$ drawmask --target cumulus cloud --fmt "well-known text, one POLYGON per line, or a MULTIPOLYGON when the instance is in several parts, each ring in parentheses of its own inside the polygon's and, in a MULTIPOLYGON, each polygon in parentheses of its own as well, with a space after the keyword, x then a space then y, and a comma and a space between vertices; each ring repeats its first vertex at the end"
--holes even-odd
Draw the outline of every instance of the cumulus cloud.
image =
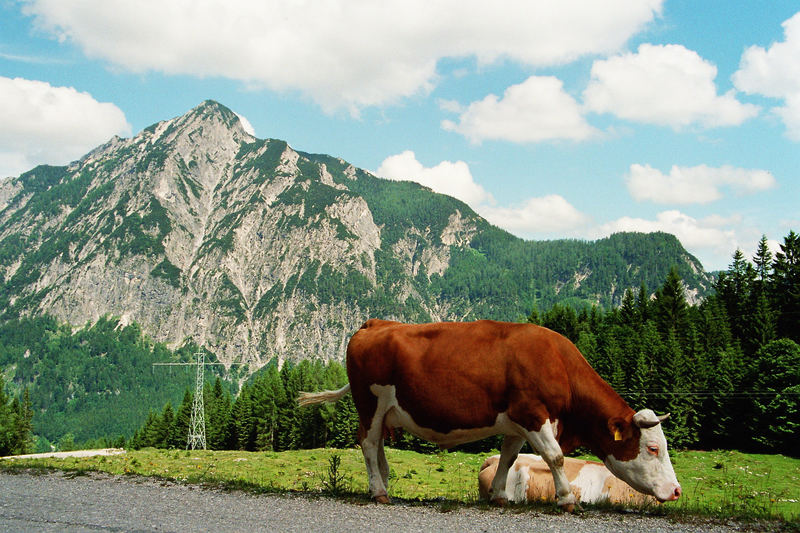
POLYGON ((499 5, 481 0, 385 0, 334 0, 323 2, 291 2, 283 0, 239 0, 233 3, 223 0, 179 1, 145 0, 124 3, 101 0, 26 0, 23 5, 40 29, 81 48, 86 55, 135 72, 157 71, 165 73, 223 77, 241 81, 246 85, 281 90, 298 90, 328 109, 348 108, 354 113, 365 106, 382 105, 431 89, 437 80, 436 66, 439 59, 474 57, 481 66, 508 59, 530 66, 562 65, 585 55, 613 53, 660 13, 663 0, 567 0, 556 3, 540 0, 510 0, 499 5))
POLYGON ((458 132, 476 143, 486 139, 505 140, 520 143, 538 142, 557 139, 584 140, 596 134, 596 130, 587 123, 581 114, 578 103, 564 91, 562 82, 554 77, 531 76, 523 83, 511 86, 505 91, 502 100, 492 93, 482 100, 471 103, 461 114, 457 123, 448 120, 442 121, 442 127, 446 130, 458 132))
POLYGON ((785 105, 774 109, 775 113, 782 119, 787 129, 788 136, 794 140, 800 141, 800 61, 800 12, 782 23, 784 30, 784 41, 774 43, 767 49, 757 46, 750 47, 743 53, 740 63, 740 67, 733 77, 734 84, 740 90, 750 94, 756 94, 784 100, 785 105))
POLYGON ((437 192, 455 197, 470 205, 475 211, 492 223, 515 234, 529 237, 546 234, 550 232, 573 229, 587 222, 588 218, 577 210, 562 197, 555 195, 527 199, 517 206, 498 206, 492 195, 474 181, 467 163, 460 161, 454 162, 444 161, 432 167, 426 167, 419 162, 413 151, 405 151, 385 159, 375 174, 389 179, 414 181, 430 188, 437 192))
POLYGON ((255 137, 255 132, 254 128, 248 119, 242 115, 234 112, 238 118, 245 132, 255 137))
POLYGON ((455 197, 472 206, 493 201, 492 197, 482 186, 475 182, 468 165, 462 161, 451 162, 444 161, 432 167, 425 167, 417 160, 414 151, 407 150, 402 153, 390 156, 383 161, 376 174, 387 179, 413 181, 430 188, 436 192, 455 197))
POLYGON ((129 135, 131 130, 122 111, 113 104, 97 102, 90 94, 68 87, 55 87, 45 82, 22 79, 0 77, 0 170, 0 177, 20 174, 38 164, 65 164, 80 157, 95 147, 107 141, 114 135, 129 135))
POLYGON ((626 179, 628 188, 633 198, 639 201, 650 201, 663 204, 703 204, 715 201, 722 197, 722 187, 729 187, 738 194, 750 194, 775 187, 776 182, 772 174, 766 170, 736 168, 731 166, 713 167, 702 165, 691 167, 672 166, 668 175, 648 165, 633 164, 626 179))
POLYGON ((553 194, 542 197, 529 198, 520 205, 509 207, 484 205, 479 207, 478 212, 493 224, 517 235, 528 237, 541 236, 553 232, 561 232, 577 228, 588 222, 588 217, 579 211, 560 195, 553 194))
POLYGON ((627 53, 604 60, 595 61, 591 70, 591 79, 583 94, 586 110, 602 113, 610 113, 627 120, 673 127, 677 129, 698 123, 705 127, 735 126, 758 114, 759 107, 738 101, 733 90, 719 96, 714 81, 717 74, 716 67, 692 51, 680 45, 662 45, 642 44, 636 53, 627 53))

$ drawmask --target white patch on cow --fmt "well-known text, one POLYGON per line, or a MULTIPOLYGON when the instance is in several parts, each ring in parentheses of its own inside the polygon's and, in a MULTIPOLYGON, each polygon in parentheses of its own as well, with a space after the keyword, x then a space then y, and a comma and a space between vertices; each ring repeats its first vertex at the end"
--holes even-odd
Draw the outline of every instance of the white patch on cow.
POLYGON ((511 422, 506 413, 498 413, 494 425, 480 428, 455 429, 446 433, 442 433, 430 428, 421 427, 409 413, 399 406, 396 395, 396 387, 392 385, 381 385, 373 384, 369 388, 378 399, 378 407, 373 425, 380 416, 385 426, 393 428, 400 427, 427 441, 432 442, 446 448, 469 442, 473 442, 496 434, 519 433, 516 429, 517 425, 511 422))
POLYGON ((512 502, 525 502, 527 495, 527 491, 530 478, 530 470, 527 468, 512 467, 509 471, 506 484, 506 493, 508 496, 508 500, 512 502))
POLYGON ((607 479, 611 474, 605 467, 595 464, 585 464, 579 471, 578 475, 572 480, 571 484, 580 488, 580 501, 587 503, 593 503, 604 499, 608 499, 609 495, 605 490, 605 483, 607 479))
MULTIPOLYGON (((625 481, 635 489, 641 492, 655 496, 660 501, 675 500, 680 494, 680 486, 675 475, 667 450, 667 443, 660 423, 648 428, 640 428, 639 456, 627 461, 622 461, 609 454, 603 462, 616 476, 625 481), (653 455, 648 452, 648 446, 658 446, 658 455, 653 455)), ((657 419, 656 415, 650 410, 645 409, 636 414, 647 419, 657 419)))
POLYGON ((576 502, 575 496, 571 491, 569 482, 563 468, 563 454, 560 446, 555 437, 556 434, 553 425, 550 420, 546 420, 539 431, 531 431, 526 433, 526 438, 533 449, 538 452, 549 467, 553 476, 558 505, 567 508, 573 507, 576 502))

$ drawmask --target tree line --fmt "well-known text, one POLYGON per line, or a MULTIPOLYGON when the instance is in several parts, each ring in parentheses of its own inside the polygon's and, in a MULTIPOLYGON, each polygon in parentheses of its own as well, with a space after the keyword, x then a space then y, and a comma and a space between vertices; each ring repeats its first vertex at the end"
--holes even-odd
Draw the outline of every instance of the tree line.
MULTIPOLYGON (((637 410, 645 407, 673 414, 663 427, 671 446, 679 448, 727 449, 798 454, 795 440, 800 431, 800 237, 792 230, 773 256, 763 237, 751 262, 737 249, 727 270, 718 275, 713 294, 698 305, 689 305, 679 271, 674 267, 653 295, 643 284, 638 291, 626 290, 620 306, 609 310, 585 306, 578 309, 557 304, 544 311, 534 310, 527 320, 560 332, 572 340, 599 374, 637 410)), ((326 446, 347 447, 356 445, 357 417, 350 395, 335 404, 298 409, 295 402, 298 392, 340 388, 348 380, 343 366, 335 362, 304 361, 296 365, 269 364, 245 383, 235 400, 218 381, 205 387, 207 442, 211 449, 280 450, 326 446)), ((129 445, 185 448, 193 395, 187 390, 177 411, 168 403, 161 412, 152 411, 129 445)), ((407 434, 397 435, 393 446, 421 451, 433 450, 433 446, 407 434)), ((498 446, 498 437, 464 446, 469 451, 487 451, 498 446)))

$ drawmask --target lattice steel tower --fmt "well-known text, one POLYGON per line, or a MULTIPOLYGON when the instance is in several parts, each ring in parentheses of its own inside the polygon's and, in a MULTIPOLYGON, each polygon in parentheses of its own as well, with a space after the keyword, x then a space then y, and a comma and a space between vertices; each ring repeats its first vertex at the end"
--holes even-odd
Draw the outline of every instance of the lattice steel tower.
MULTIPOLYGON (((194 354, 195 358, 195 362, 167 362, 153 363, 153 366, 187 366, 196 365, 196 383, 191 415, 189 431, 187 441, 187 449, 207 449, 204 409, 204 398, 203 394, 204 384, 204 367, 207 365, 225 365, 221 362, 206 362, 204 352, 199 351, 194 354)), ((232 367, 240 363, 231 363, 232 367)))
POLYGON ((196 352, 195 354, 197 368, 196 373, 196 386, 191 415, 189 432, 187 443, 187 449, 195 450, 199 448, 205 450, 206 446, 205 414, 203 388, 204 382, 205 352, 196 352))

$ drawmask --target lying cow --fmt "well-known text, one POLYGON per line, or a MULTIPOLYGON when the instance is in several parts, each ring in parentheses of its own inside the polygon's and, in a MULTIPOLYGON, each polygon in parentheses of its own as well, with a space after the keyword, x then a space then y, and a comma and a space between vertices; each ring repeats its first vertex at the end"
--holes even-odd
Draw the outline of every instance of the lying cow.
POLYGON ((571 512, 576 502, 564 470, 564 454, 580 446, 587 446, 616 475, 641 492, 655 496, 659 501, 678 499, 682 492, 668 457, 666 441, 660 424, 667 416, 658 417, 650 410, 635 411, 594 371, 574 345, 563 336, 537 325, 488 321, 410 325, 371 318, 349 340, 346 362, 349 384, 339 390, 300 394, 300 405, 337 401, 350 391, 359 416, 359 440, 365 460, 371 496, 380 503, 389 502, 386 486, 390 470, 383 449, 383 437, 392 428, 399 427, 445 448, 499 434, 504 435, 498 469, 489 491, 491 500, 499 504, 507 503, 506 476, 524 443, 528 442, 550 467, 558 505, 571 512))
MULTIPOLYGON (((575 498, 584 503, 593 503, 606 502, 622 504, 642 505, 646 503, 656 504, 655 498, 636 491, 626 483, 612 474, 602 463, 571 458, 564 458, 564 470, 575 498)), ((510 502, 523 503, 529 501, 545 501, 553 499, 554 491, 553 478, 549 468, 539 455, 527 454, 520 454, 509 471, 506 481, 505 490, 510 502)), ((486 459, 481 467, 479 475, 479 493, 482 498, 489 499, 491 486, 499 464, 500 455, 495 455, 486 459)))

